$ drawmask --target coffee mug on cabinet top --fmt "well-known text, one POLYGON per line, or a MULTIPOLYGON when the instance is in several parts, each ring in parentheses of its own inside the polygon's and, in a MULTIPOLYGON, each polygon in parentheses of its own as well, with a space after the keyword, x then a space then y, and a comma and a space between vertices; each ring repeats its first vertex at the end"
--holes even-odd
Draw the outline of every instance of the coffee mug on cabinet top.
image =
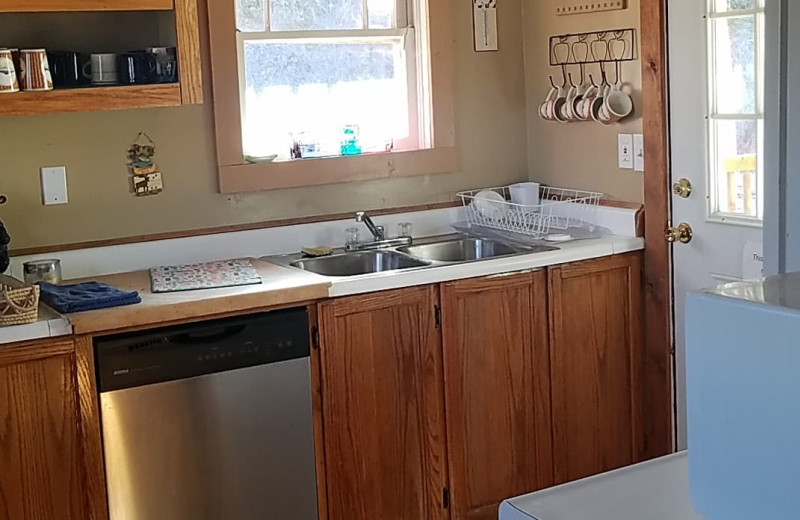
POLYGON ((53 89, 53 83, 46 51, 45 49, 24 49, 20 51, 20 64, 19 81, 21 89, 25 91, 48 91, 53 89))
POLYGON ((16 70, 14 63, 12 52, 10 49, 0 49, 0 94, 7 93, 14 93, 19 92, 19 85, 16 70))
POLYGON ((89 84, 89 80, 83 73, 84 68, 88 62, 88 55, 76 52, 68 51, 50 51, 48 57, 53 83, 56 88, 72 88, 82 86, 89 84))
POLYGON ((119 80, 118 65, 118 58, 116 54, 110 53, 101 53, 99 54, 92 54, 89 62, 84 65, 83 70, 84 77, 90 79, 92 84, 97 86, 117 84, 119 80))

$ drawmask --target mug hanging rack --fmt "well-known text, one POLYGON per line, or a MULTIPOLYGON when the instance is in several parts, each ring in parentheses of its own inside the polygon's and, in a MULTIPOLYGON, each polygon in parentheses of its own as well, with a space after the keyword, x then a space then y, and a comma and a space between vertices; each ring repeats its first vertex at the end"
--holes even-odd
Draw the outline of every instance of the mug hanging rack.
POLYGON ((570 65, 600 64, 637 60, 638 56, 636 43, 636 30, 631 28, 582 33, 558 35, 550 37, 549 44, 550 66, 565 68, 570 65))

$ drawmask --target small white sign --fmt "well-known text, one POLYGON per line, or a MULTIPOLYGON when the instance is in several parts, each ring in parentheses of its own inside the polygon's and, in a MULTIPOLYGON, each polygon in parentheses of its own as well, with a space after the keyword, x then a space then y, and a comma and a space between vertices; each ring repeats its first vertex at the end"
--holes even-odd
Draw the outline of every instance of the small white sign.
POLYGON ((749 280, 764 278, 764 269, 763 242, 750 241, 745 244, 743 255, 742 274, 743 280, 749 280))
POLYGON ((475 49, 477 52, 498 51, 497 0, 473 0, 473 14, 475 49))

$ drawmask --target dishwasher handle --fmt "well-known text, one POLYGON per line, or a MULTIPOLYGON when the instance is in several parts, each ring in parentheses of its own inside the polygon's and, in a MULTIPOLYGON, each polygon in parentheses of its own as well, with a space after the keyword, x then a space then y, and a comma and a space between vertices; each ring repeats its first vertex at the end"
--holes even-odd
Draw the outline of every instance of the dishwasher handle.
POLYGON ((170 337, 168 342, 181 345, 201 345, 222 342, 233 338, 240 334, 246 329, 246 325, 233 325, 225 327, 221 327, 214 329, 205 329, 194 331, 190 331, 170 337))

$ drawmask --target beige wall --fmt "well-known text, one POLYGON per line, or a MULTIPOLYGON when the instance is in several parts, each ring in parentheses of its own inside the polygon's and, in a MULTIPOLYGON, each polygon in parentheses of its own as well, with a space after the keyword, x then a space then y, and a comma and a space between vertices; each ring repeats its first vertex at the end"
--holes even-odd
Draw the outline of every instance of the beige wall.
POLYGON ((457 190, 507 184, 527 177, 525 96, 521 12, 521 0, 504 0, 500 5, 500 53, 473 53, 471 35, 471 2, 455 0, 456 90, 455 94, 457 134, 463 168, 457 173, 424 177, 374 181, 231 196, 218 194, 210 97, 204 106, 117 112, 54 115, 0 119, 0 193, 8 196, 9 202, 0 208, 0 218, 5 221, 13 237, 13 249, 140 235, 372 208, 399 206, 451 200, 457 190), (147 132, 158 144, 157 162, 164 174, 165 192, 155 197, 135 198, 129 192, 125 150, 140 130, 147 132), (45 208, 40 201, 39 170, 40 166, 67 165, 70 204, 45 208))
MULTIPOLYGON (((555 8, 561 0, 527 0, 523 6, 528 132, 529 179, 556 186, 601 191, 609 198, 635 202, 643 202, 643 174, 634 171, 618 169, 617 138, 618 133, 641 133, 641 73, 639 60, 625 63, 622 69, 623 79, 633 91, 636 114, 621 124, 605 127, 593 122, 564 124, 544 121, 538 116, 538 108, 550 89, 548 77, 551 73, 560 81, 561 69, 549 67, 549 37, 553 35, 594 31, 616 28, 639 28, 639 0, 628 0, 629 6, 627 10, 568 16, 556 16, 555 8)), ((596 64, 587 68, 598 79, 600 70, 596 64)), ((576 67, 571 67, 574 76, 580 70, 576 67)))

